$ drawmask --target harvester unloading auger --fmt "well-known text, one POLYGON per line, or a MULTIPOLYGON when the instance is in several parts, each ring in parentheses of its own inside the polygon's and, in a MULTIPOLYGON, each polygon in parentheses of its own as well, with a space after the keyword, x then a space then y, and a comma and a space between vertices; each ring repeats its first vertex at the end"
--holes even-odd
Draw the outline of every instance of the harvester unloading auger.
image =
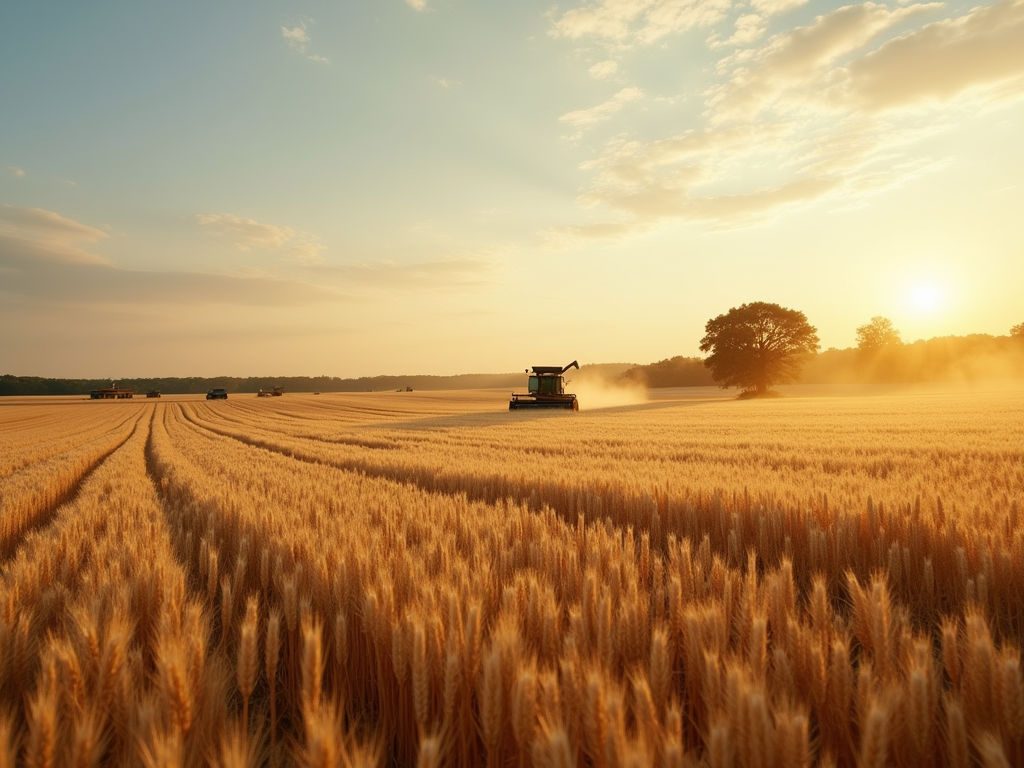
POLYGON ((548 409, 553 408, 578 411, 579 407, 576 395, 564 392, 563 374, 571 368, 579 369, 578 361, 574 361, 564 367, 552 366, 534 366, 528 378, 528 394, 513 393, 509 405, 509 410, 536 408, 548 409))

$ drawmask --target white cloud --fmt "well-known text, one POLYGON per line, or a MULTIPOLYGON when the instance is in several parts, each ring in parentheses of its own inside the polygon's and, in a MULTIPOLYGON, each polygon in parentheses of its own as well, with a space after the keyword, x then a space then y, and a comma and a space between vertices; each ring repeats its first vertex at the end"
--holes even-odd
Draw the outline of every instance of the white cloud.
POLYGON ((754 9, 763 14, 769 16, 777 16, 804 5, 809 1, 807 0, 752 0, 751 5, 754 9))
POLYGON ((766 20, 761 16, 757 14, 746 14, 741 16, 736 20, 735 27, 735 32, 728 42, 733 45, 745 46, 754 43, 764 34, 767 24, 766 20))
POLYGON ((643 98, 643 91, 636 87, 631 86, 622 89, 605 102, 589 109, 572 111, 561 116, 559 121, 575 127, 581 131, 606 120, 622 109, 625 105, 643 98))
POLYGON ((282 36, 289 45, 300 52, 305 52, 306 46, 311 41, 304 24, 291 29, 282 26, 281 29, 282 36))
POLYGON ((710 101, 716 119, 742 119, 751 117, 771 105, 774 100, 785 94, 800 94, 802 98, 816 100, 820 98, 821 90, 814 86, 838 61, 859 51, 884 32, 909 19, 938 9, 938 4, 916 5, 892 10, 870 2, 855 6, 847 6, 826 15, 817 17, 811 24, 773 37, 759 50, 728 57, 719 64, 720 71, 731 75, 727 82, 713 89, 710 101))
POLYGON ((317 54, 307 54, 307 49, 311 39, 307 31, 307 23, 314 23, 312 19, 302 21, 298 26, 293 28, 281 27, 281 33, 283 38, 292 49, 306 56, 307 59, 320 63, 331 64, 330 58, 317 54))
POLYGON ((231 238, 238 249, 245 251, 255 249, 285 253, 295 260, 303 263, 314 264, 322 261, 321 253, 325 248, 317 236, 288 227, 265 224, 231 214, 221 213, 219 214, 200 214, 196 216, 197 222, 208 231, 217 236, 231 238))
MULTIPOLYGON (((710 49, 717 49, 728 46, 748 46, 754 43, 762 37, 768 26, 768 20, 760 14, 742 14, 735 20, 733 33, 730 37, 723 41, 718 31, 713 32, 707 40, 707 44, 710 49)), ((745 52, 742 56, 748 56, 745 52)))
MULTIPOLYGON (((718 63, 718 82, 703 92, 706 126, 653 141, 615 139, 581 168, 590 174, 590 183, 578 202, 589 211, 590 223, 549 232, 549 240, 565 245, 583 238, 620 238, 644 232, 670 221, 703 221, 718 227, 743 226, 774 216, 780 211, 836 197, 848 208, 866 197, 944 166, 948 159, 923 156, 916 147, 922 138, 952 126, 980 108, 1024 98, 1024 0, 1004 0, 931 23, 925 21, 944 7, 933 3, 891 8, 870 2, 844 7, 816 18, 807 25, 775 35, 759 46, 730 54, 718 63), (893 37, 896 26, 912 28, 893 37)), ((570 114, 582 125, 601 117, 609 108, 570 114)), ((753 3, 764 12, 780 13, 785 3, 753 3)), ((752 37, 759 25, 751 20, 752 37)))
POLYGON ((589 74, 596 79, 606 79, 615 75, 618 70, 618 65, 616 61, 612 60, 606 60, 592 65, 588 70, 589 74))
POLYGON ((1024 88, 1024 3, 1017 0, 978 8, 961 17, 932 23, 919 30, 902 35, 837 72, 834 79, 846 82, 836 89, 847 99, 871 111, 896 109, 928 103, 948 102, 975 89, 994 90, 1003 84, 1011 86, 1002 90, 1001 97, 1019 98, 1024 88))
POLYGON ((25 170, 22 168, 14 166, 11 166, 10 169, 14 176, 18 178, 25 178, 25 170))
POLYGON ((422 11, 426 10, 427 6, 427 0, 406 0, 407 4, 412 8, 417 11, 422 11))
POLYGON ((431 80, 440 87, 445 89, 449 89, 461 86, 462 82, 445 78, 431 77, 431 80))
POLYGON ((711 26, 724 19, 732 5, 732 0, 596 0, 567 11, 555 20, 550 35, 577 40, 591 38, 620 46, 643 45, 654 43, 668 35, 680 33, 694 28, 711 26))
POLYGON ((106 258, 87 251, 84 247, 108 238, 108 234, 101 230, 64 217, 54 212, 36 208, 20 208, 0 203, 0 263, 12 264, 17 263, 42 262, 80 264, 109 264, 106 258))

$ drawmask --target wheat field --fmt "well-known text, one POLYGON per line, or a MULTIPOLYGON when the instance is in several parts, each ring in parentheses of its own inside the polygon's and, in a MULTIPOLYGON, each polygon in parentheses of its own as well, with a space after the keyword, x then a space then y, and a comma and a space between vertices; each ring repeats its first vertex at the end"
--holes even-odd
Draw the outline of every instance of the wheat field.
POLYGON ((0 405, 0 766, 462 766, 564 768, 859 766, 1007 766, 1024 764, 1024 514, 1024 387, 747 401, 669 393, 643 404, 575 413, 506 412, 504 392, 378 393, 107 402, 24 400, 0 405))

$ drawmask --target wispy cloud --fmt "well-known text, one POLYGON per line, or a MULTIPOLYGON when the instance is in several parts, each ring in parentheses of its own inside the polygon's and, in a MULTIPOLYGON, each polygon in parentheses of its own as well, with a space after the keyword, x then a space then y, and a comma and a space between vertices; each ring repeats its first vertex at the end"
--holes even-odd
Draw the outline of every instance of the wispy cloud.
POLYGON ((8 264, 32 262, 53 262, 79 264, 109 264, 107 259, 85 249, 89 246, 110 237, 104 231, 62 216, 54 212, 37 208, 20 208, 0 203, 0 262, 8 264))
POLYGON ((597 106, 586 109, 569 112, 560 116, 559 121, 578 129, 578 132, 571 138, 577 138, 587 129, 610 118, 628 104, 642 99, 644 95, 642 90, 634 86, 630 86, 622 89, 609 99, 597 106))
POLYGON ((751 5, 754 9, 767 16, 777 16, 804 5, 809 1, 807 0, 752 0, 751 5))
POLYGON ((719 71, 728 76, 726 81, 712 89, 709 101, 716 121, 751 118, 784 95, 789 102, 796 98, 809 103, 820 102, 823 87, 827 86, 834 68, 841 59, 854 55, 886 31, 910 19, 937 10, 938 4, 915 5, 891 10, 872 2, 854 6, 846 6, 829 14, 817 17, 811 24, 774 36, 760 49, 742 51, 719 61, 719 71))
POLYGON ((7 294, 45 302, 72 304, 110 304, 133 305, 156 304, 226 304, 264 306, 300 306, 313 301, 336 301, 341 296, 332 290, 293 280, 180 271, 143 271, 118 268, 102 257, 83 248, 110 236, 102 230, 46 210, 0 205, 0 268, 5 273, 0 290, 7 294))
POLYGON ((307 263, 318 263, 322 261, 321 253, 325 248, 317 236, 288 227, 260 223, 254 220, 225 213, 200 214, 195 217, 201 226, 213 235, 231 239, 237 248, 244 251, 255 249, 285 253, 296 261, 307 263))
POLYGON ((588 39, 617 46, 647 45, 658 41, 671 34, 681 33, 694 28, 714 25, 724 18, 732 6, 732 0, 598 0, 585 3, 579 7, 567 11, 553 19, 552 36, 579 40, 588 39))
POLYGON ((288 44, 297 51, 304 53, 310 40, 304 24, 291 29, 281 26, 281 32, 283 37, 288 44))
POLYGON ((427 0, 406 0, 406 3, 413 9, 421 12, 427 10, 427 0))
POLYGON ((298 26, 291 28, 283 26, 281 28, 282 37, 289 46, 298 53, 305 55, 307 59, 320 63, 331 64, 330 58, 317 54, 309 54, 308 49, 311 39, 307 30, 307 24, 315 23, 310 19, 301 21, 298 26))
POLYGON ((432 75, 431 80, 440 87, 444 89, 448 89, 457 88, 463 84, 459 81, 445 78, 433 77, 432 75))
MULTIPOLYGON (((591 175, 589 185, 578 201, 590 211, 591 223, 547 233, 549 241, 563 244, 581 239, 614 239, 644 232, 669 221, 704 221, 716 227, 746 226, 792 208, 840 197, 847 207, 868 196, 942 166, 946 159, 925 157, 914 146, 924 137, 950 126, 975 110, 1024 98, 1024 0, 1004 0, 929 23, 945 6, 933 3, 888 7, 871 2, 843 7, 756 44, 763 28, 757 20, 735 23, 736 45, 746 45, 719 60, 713 85, 704 91, 704 126, 652 141, 635 141, 621 136, 607 143, 602 153, 581 167, 591 175)), ((753 7, 764 13, 783 13, 797 3, 754 1, 753 7)), ((587 125, 587 111, 580 111, 578 120, 587 125)))
POLYGON ((487 249, 486 253, 472 253, 431 261, 402 264, 387 260, 364 264, 325 267, 317 271, 324 274, 330 274, 340 281, 342 287, 351 289, 357 287, 393 290, 466 288, 491 283, 499 266, 493 249, 487 249))
POLYGON ((868 55, 856 60, 836 73, 838 100, 875 112, 929 103, 936 104, 946 103, 973 91, 987 91, 996 98, 1019 98, 1024 90, 1024 2, 1017 0, 974 9, 962 17, 933 23, 916 32, 900 36, 868 55))
POLYGON ((604 60, 589 67, 588 71, 590 75, 596 79, 606 79, 615 75, 618 70, 618 63, 614 60, 604 60))
POLYGON ((747 46, 753 44, 762 37, 766 30, 768 22, 766 18, 758 14, 745 14, 738 17, 735 22, 734 33, 725 42, 709 41, 709 46, 713 48, 726 45, 741 46, 747 46))
POLYGON ((268 307, 306 306, 311 303, 340 301, 347 298, 329 289, 294 280, 265 277, 246 277, 202 272, 126 270, 111 266, 93 265, 52 264, 30 269, 14 271, 6 276, 2 290, 16 295, 59 304, 87 305, 92 304, 146 306, 162 304, 191 306, 220 304, 224 305, 268 307))
POLYGON ((25 169, 15 166, 10 166, 10 169, 13 175, 18 178, 24 178, 26 174, 25 169))

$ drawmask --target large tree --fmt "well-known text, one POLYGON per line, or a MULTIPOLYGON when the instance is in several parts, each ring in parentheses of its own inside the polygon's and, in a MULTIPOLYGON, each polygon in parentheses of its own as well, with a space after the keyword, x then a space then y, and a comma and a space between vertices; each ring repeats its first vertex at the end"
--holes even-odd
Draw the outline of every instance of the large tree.
POLYGON ((892 346, 900 346, 902 342, 899 331, 895 329, 891 321, 887 318, 880 316, 874 316, 870 322, 856 329, 857 343, 858 348, 863 351, 870 351, 892 346))
POLYGON ((772 303, 752 302, 730 310, 726 313, 708 321, 700 347, 701 351, 711 353, 704 362, 721 388, 736 387, 759 394, 767 392, 771 385, 795 381, 798 377, 803 359, 819 349, 819 340, 814 327, 809 324, 804 313, 772 303))

